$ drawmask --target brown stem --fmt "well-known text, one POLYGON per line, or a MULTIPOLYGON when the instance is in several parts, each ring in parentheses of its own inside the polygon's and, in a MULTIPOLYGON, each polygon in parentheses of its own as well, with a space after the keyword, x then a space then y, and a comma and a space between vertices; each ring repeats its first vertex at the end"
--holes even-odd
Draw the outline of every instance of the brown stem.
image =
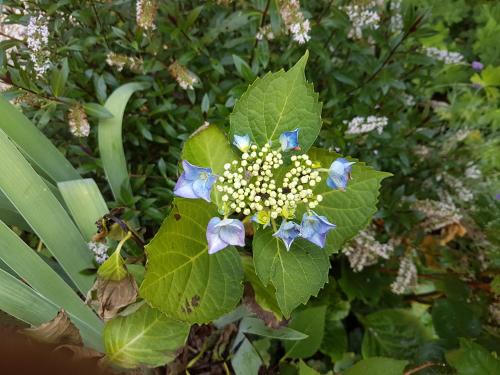
MULTIPOLYGON (((265 7, 262 13, 260 25, 260 29, 261 28, 264 26, 266 17, 268 12, 271 0, 267 0, 266 6, 265 7)), ((255 39, 255 41, 253 46, 249 62, 250 67, 251 66, 254 56, 256 47, 257 47, 259 41, 256 36, 255 39)))
POLYGON ((443 364, 430 362, 425 362, 425 363, 415 368, 409 370, 404 373, 403 375, 411 375, 416 373, 426 368, 434 366, 443 366, 443 364))

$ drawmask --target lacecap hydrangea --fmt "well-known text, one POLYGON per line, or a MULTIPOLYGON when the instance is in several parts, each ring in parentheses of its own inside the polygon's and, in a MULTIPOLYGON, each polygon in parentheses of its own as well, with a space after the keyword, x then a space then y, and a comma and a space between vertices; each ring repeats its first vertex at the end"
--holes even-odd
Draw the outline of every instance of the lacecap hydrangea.
POLYGON ((250 220, 264 227, 272 226, 274 232, 273 236, 282 239, 288 251, 295 239, 300 237, 323 248, 328 234, 336 225, 329 220, 335 220, 318 214, 313 210, 324 199, 321 195, 314 193, 314 186, 322 183, 333 189, 346 190, 354 162, 339 157, 326 169, 317 164, 306 154, 296 154, 301 150, 299 138, 300 128, 280 134, 279 144, 266 143, 261 147, 252 143, 249 135, 234 135, 233 144, 241 153, 241 158, 224 165, 224 172, 220 175, 215 175, 211 169, 182 161, 183 171, 174 188, 174 194, 179 197, 195 199, 203 199, 210 202, 212 189, 216 188, 222 199, 221 217, 214 217, 209 221, 206 232, 209 254, 214 254, 230 245, 245 246, 245 230, 244 223, 250 220), (306 208, 302 217, 294 221, 301 205, 306 208))

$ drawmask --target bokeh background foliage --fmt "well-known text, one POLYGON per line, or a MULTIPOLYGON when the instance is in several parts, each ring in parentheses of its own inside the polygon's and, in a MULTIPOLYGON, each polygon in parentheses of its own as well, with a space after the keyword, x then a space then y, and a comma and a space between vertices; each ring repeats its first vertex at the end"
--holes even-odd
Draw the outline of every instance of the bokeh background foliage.
MULTIPOLYGON (((175 220, 172 193, 185 140, 206 122, 230 133, 230 114, 249 85, 267 73, 289 68, 309 50, 306 74, 322 104, 322 129, 314 144, 363 161, 369 166, 393 174, 382 182, 379 206, 365 236, 346 246, 338 242, 339 255, 332 255, 329 282, 308 304, 293 312, 285 332, 258 325, 239 310, 212 325, 191 328, 188 344, 196 353, 176 355, 171 352, 183 343, 188 331, 184 324, 172 324, 155 310, 136 306, 132 315, 123 314, 104 330, 111 338, 104 349, 124 368, 144 363, 154 367, 169 361, 171 371, 202 371, 206 363, 241 374, 254 373, 261 367, 270 372, 363 374, 368 367, 372 373, 425 373, 498 374, 500 290, 499 264, 500 194, 499 110, 500 58, 496 45, 500 24, 500 4, 490 1, 443 0, 365 1, 299 1, 302 14, 310 23, 310 39, 303 45, 294 40, 280 10, 287 1, 159 1, 153 20, 155 29, 141 26, 135 1, 3 1, 0 54, 0 79, 5 86, 0 103, 2 192, 11 198, 16 192, 16 178, 23 171, 33 184, 47 184, 52 192, 15 205, 0 195, 0 216, 7 225, 1 227, 0 247, 16 247, 68 297, 59 304, 46 301, 13 276, 2 271, 1 289, 39 302, 44 318, 25 316, 24 320, 36 326, 53 318, 62 303, 81 332, 85 343, 102 352, 102 325, 70 288, 87 291, 93 278, 77 271, 94 267, 84 242, 90 240, 93 220, 115 207, 126 207, 121 219, 131 224, 148 243, 168 215, 175 220), (36 74, 25 32, 12 33, 12 24, 25 26, 38 15, 48 22, 48 41, 45 51, 51 67, 42 75, 36 74), (58 219, 59 230, 68 234, 66 244, 30 217, 29 204, 42 204, 47 216, 58 219), (365 22, 360 38, 352 34, 354 19, 346 6, 367 7, 378 15, 377 29, 365 22), (349 124, 355 116, 388 118, 381 132, 352 133, 349 124), (90 135, 76 138, 69 124, 86 117, 90 125, 90 135), (82 201, 93 202, 94 208, 77 220, 70 195, 82 201), (126 341, 143 331, 140 324, 157 332, 135 347, 126 347, 126 341), (428 52, 427 48, 460 53, 462 59, 454 64, 428 52), (96 181, 78 182, 77 193, 66 192, 60 184, 82 176, 96 181), (370 249, 386 249, 391 246, 390 256, 373 255, 370 249), (139 355, 142 344, 154 348, 146 359, 139 355), (405 287, 401 294, 392 293, 395 278, 405 287), (60 267, 73 276, 71 281, 59 279, 60 267), (183 74, 191 79, 192 89, 181 86, 183 74), (8 105, 12 101, 35 126, 8 105), (482 62, 482 69, 472 68, 472 61, 482 62), (75 256, 60 249, 74 248, 75 256), (293 336, 297 331, 309 337, 293 336), (119 328, 128 323, 129 331, 119 328)), ((274 285, 261 285, 252 264, 244 261, 244 277, 253 287, 255 301, 268 312, 266 323, 282 319, 274 285)), ((128 242, 121 253, 137 283, 141 284, 145 257, 141 247, 128 242)), ((178 320, 184 314, 178 301, 166 301, 166 308, 178 320)), ((164 235, 170 237, 167 223, 150 245, 164 235)), ((5 255, 0 258, 12 267, 21 267, 5 255)), ((111 273, 124 266, 117 262, 111 273)), ((217 314, 199 320, 215 319, 217 314)))

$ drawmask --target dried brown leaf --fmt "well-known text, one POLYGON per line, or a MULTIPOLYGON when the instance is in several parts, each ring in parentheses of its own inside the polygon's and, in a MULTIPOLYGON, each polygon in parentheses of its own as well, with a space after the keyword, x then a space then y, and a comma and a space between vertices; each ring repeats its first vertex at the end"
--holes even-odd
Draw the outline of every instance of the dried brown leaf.
POLYGON ((107 280, 98 277, 93 287, 89 292, 87 298, 87 302, 96 308, 100 317, 106 321, 116 316, 121 309, 129 305, 135 301, 138 295, 138 286, 133 276, 129 274, 125 279, 119 281, 107 280))
POLYGON ((71 321, 66 313, 62 308, 55 318, 48 322, 44 323, 37 327, 29 328, 22 330, 24 334, 37 341, 44 343, 55 345, 67 344, 79 346, 83 346, 83 342, 79 330, 71 321))

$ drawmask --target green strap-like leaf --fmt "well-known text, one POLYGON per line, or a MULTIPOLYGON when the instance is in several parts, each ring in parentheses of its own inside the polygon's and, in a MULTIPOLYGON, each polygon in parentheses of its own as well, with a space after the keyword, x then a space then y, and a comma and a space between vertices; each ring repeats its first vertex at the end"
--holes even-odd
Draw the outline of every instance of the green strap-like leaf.
MULTIPOLYGON (((322 174, 322 180, 316 188, 315 193, 323 195, 323 201, 314 210, 317 214, 326 216, 330 222, 336 224, 336 228, 328 234, 325 250, 329 255, 339 250, 346 241, 351 239, 368 224, 377 209, 377 205, 381 180, 392 175, 389 173, 377 171, 363 163, 357 162, 352 169, 352 179, 348 184, 346 191, 337 190, 329 188, 326 184, 326 180, 327 174, 322 174)), ((320 162, 323 168, 329 168, 332 162, 341 155, 319 149, 313 148, 309 153, 310 158, 316 162, 320 162)))
POLYGON ((77 179, 81 177, 68 161, 40 130, 34 125, 16 108, 0 94, 0 127, 21 150, 29 159, 32 164, 37 166, 48 177, 53 181, 57 182, 77 179))
POLYGON ((92 284, 92 277, 80 272, 93 266, 91 254, 84 239, 65 210, 51 192, 43 180, 35 171, 3 131, 0 128, 0 188, 17 210, 40 238, 74 282, 81 292, 85 294, 90 288, 92 284))
MULTIPOLYGON (((213 173, 218 174, 222 174, 225 164, 237 159, 237 156, 230 145, 227 137, 221 129, 214 125, 200 127, 185 143, 182 154, 182 159, 188 161, 192 164, 202 167, 208 167, 212 169, 213 173)), ((221 208, 221 195, 216 189, 212 189, 211 198, 221 208)))
POLYGON ((215 206, 201 200, 175 199, 173 210, 163 223, 153 240, 145 247, 148 258, 145 277, 140 289, 140 295, 151 304, 173 318, 194 323, 207 323, 232 310, 241 298, 242 292, 243 271, 240 258, 236 249, 231 246, 209 256, 206 235, 206 228, 210 219, 218 215, 215 206))
POLYGON ((254 236, 253 243, 253 251, 255 270, 264 285, 272 284, 276 290, 276 297, 282 313, 288 318, 290 314, 298 305, 306 303, 312 295, 316 295, 328 280, 328 273, 330 266, 328 255, 323 249, 303 239, 296 240, 288 252, 282 240, 272 236, 272 229, 258 229, 254 236))
MULTIPOLYGON (((42 324, 51 320, 56 316, 61 307, 53 303, 43 296, 32 289, 27 285, 1 269, 0 270, 0 309, 10 315, 15 317, 20 320, 35 326, 42 324)), ((103 351, 102 337, 99 331, 101 327, 95 326, 90 326, 85 322, 68 312, 72 321, 78 328, 86 345, 91 347, 99 351, 103 351)))
POLYGON ((301 148, 306 151, 311 147, 318 135, 321 127, 321 111, 322 105, 318 101, 318 95, 314 91, 312 84, 307 83, 304 72, 308 56, 307 52, 288 72, 282 70, 276 73, 269 73, 254 82, 236 104, 230 117, 231 131, 231 136, 249 134, 257 144, 262 145, 268 142, 277 142, 283 132, 299 128, 299 143, 301 148))
POLYGON ((116 89, 105 103, 105 107, 113 116, 112 118, 104 119, 99 122, 98 140, 100 154, 104 170, 114 197, 118 201, 123 201, 121 192, 121 188, 131 194, 131 189, 128 172, 122 140, 122 127, 124 111, 128 101, 131 96, 135 91, 144 89, 145 85, 141 83, 128 83, 116 89))
POLYGON ((75 222, 87 241, 90 241, 97 230, 95 222, 109 211, 107 206, 94 180, 92 179, 80 179, 78 180, 67 181, 57 184, 58 188, 75 222))
POLYGON ((11 230, 3 223, 0 220, 0 259, 6 263, 14 272, 39 293, 55 304, 94 327, 96 332, 100 332, 102 328, 102 323, 92 311, 77 295, 74 290, 44 261, 23 241, 11 230))
POLYGON ((123 317, 119 316, 106 323, 104 334, 104 341, 108 360, 120 366, 126 368, 135 368, 142 364, 155 367, 165 364, 175 358, 175 352, 186 340, 190 328, 189 324, 177 321, 167 317, 158 310, 144 304, 140 309, 132 314, 123 317))

